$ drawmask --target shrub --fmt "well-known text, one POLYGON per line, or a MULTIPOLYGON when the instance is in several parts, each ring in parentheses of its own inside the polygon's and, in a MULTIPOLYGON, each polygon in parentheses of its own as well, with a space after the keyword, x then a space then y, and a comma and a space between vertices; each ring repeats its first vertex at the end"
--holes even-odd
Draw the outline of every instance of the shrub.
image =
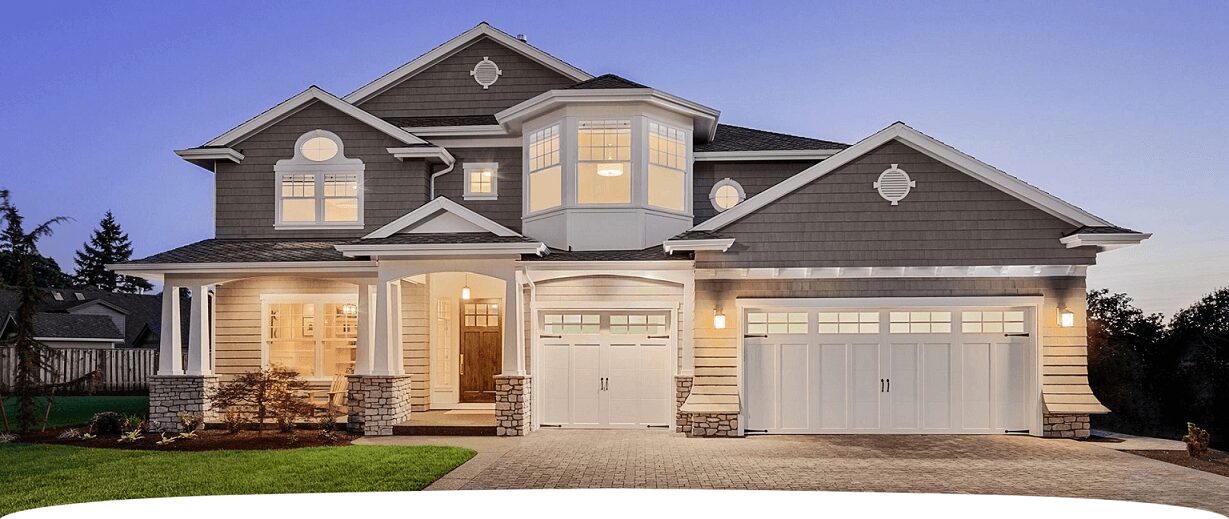
POLYGON ((0 433, 0 444, 9 443, 15 442, 18 438, 16 435, 8 433, 0 433))
POLYGON ((292 425, 296 418, 310 413, 311 405, 303 395, 308 389, 307 383, 298 378, 298 372, 278 366, 271 366, 265 369, 244 373, 231 382, 221 386, 210 395, 215 407, 226 413, 232 412, 243 413, 249 410, 253 411, 258 433, 268 418, 275 418, 281 427, 284 422, 292 425))
POLYGON ((200 429, 204 423, 204 419, 203 415, 184 412, 180 412, 178 415, 178 419, 181 432, 188 433, 192 433, 200 429))
POLYGON ((126 432, 117 440, 120 443, 132 443, 144 438, 141 429, 134 429, 134 430, 126 432))
POLYGON ((73 428, 69 428, 61 432, 56 438, 63 440, 74 439, 80 439, 82 435, 77 429, 73 428))
POLYGON ((94 436, 103 435, 117 435, 123 433, 123 417, 117 413, 111 412, 102 412, 94 415, 88 423, 88 429, 90 434, 94 436))
POLYGON ((1187 422, 1187 433, 1181 440, 1186 443, 1187 452, 1190 456, 1196 458, 1206 458, 1209 449, 1210 439, 1210 435, 1207 430, 1197 427, 1193 422, 1187 422))
POLYGON ((223 422, 226 429, 229 433, 234 434, 243 430, 246 420, 243 414, 238 409, 227 409, 223 415, 223 422))
POLYGON ((146 420, 141 415, 125 415, 121 424, 121 428, 124 433, 139 432, 143 432, 146 426, 146 420))
POLYGON ((181 437, 179 436, 168 436, 164 431, 161 435, 161 439, 155 443, 160 446, 163 445, 167 445, 172 443, 181 437))

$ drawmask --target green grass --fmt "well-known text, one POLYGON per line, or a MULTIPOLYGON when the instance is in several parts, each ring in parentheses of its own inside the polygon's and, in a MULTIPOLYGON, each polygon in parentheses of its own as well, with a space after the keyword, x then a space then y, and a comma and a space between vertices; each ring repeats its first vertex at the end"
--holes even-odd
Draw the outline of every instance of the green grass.
POLYGON ((0 505, 0 516, 20 510, 62 504, 132 498, 208 495, 420 490, 474 456, 474 451, 452 447, 422 446, 348 446, 259 451, 166 452, 121 450, 54 445, 0 444, 0 505))
MULTIPOLYGON (((48 425, 52 427, 86 424, 95 413, 109 411, 116 412, 123 415, 132 414, 147 415, 149 402, 148 396, 62 396, 55 399, 48 425)), ((16 399, 10 397, 5 400, 5 409, 11 426, 15 426, 16 406, 16 399)), ((45 407, 45 399, 36 399, 38 423, 40 427, 45 407)))

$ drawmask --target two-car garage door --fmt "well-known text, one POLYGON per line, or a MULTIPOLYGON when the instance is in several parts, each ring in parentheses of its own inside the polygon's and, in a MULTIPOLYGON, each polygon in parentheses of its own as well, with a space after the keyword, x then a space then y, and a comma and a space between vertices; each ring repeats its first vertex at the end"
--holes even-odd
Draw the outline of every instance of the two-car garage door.
POLYGON ((749 307, 744 310, 744 408, 747 432, 792 433, 939 433, 950 434, 1027 432, 1029 424, 1032 365, 1035 360, 1031 309, 1022 307, 906 308, 809 308, 749 307))

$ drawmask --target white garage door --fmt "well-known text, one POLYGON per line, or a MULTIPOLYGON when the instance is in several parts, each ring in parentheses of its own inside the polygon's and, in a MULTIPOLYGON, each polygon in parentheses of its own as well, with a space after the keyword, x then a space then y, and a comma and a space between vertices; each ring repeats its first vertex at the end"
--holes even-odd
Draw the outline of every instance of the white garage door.
POLYGON ((544 312, 541 317, 542 328, 540 337, 542 374, 535 383, 542 384, 542 425, 571 427, 620 428, 668 426, 672 417, 673 387, 671 376, 671 356, 674 351, 668 313, 662 312, 544 312))
POLYGON ((744 364, 746 431, 776 433, 939 433, 950 434, 1028 432, 1028 400, 1034 343, 1028 332, 1033 329, 1030 308, 979 308, 881 309, 748 308, 744 313, 744 364))

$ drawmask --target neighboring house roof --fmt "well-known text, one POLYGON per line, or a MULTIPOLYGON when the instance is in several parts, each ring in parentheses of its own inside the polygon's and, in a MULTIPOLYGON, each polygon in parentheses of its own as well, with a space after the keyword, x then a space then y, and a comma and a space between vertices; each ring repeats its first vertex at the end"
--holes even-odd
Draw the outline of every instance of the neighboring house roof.
POLYGON ((661 246, 637 250, 574 251, 567 251, 555 249, 551 249, 549 254, 542 256, 523 256, 521 261, 533 261, 537 262, 544 261, 552 262, 567 261, 611 261, 615 262, 640 261, 689 260, 693 258, 688 254, 682 254, 668 255, 661 246))
POLYGON ((46 338, 53 338, 110 339, 117 341, 124 341, 124 336, 109 317, 103 315, 83 314, 53 313, 42 312, 33 315, 33 329, 35 337, 46 338))
POLYGON ((569 89, 611 89, 634 88, 652 88, 613 74, 604 74, 588 80, 580 82, 567 88, 569 89))
MULTIPOLYGON (((38 312, 59 315, 94 315, 76 313, 95 305, 104 306, 124 315, 124 323, 123 337, 125 346, 132 347, 141 346, 144 338, 151 334, 155 337, 160 333, 162 304, 161 294, 139 294, 110 292, 92 289, 76 288, 60 289, 43 289, 43 297, 38 307, 38 312)), ((16 313, 20 300, 20 292, 10 289, 0 290, 0 316, 16 313)))
POLYGON ((849 147, 850 145, 831 141, 791 135, 726 124, 718 124, 715 136, 712 141, 704 143, 697 143, 694 147, 694 152, 699 153, 711 152, 809 150, 833 150, 838 151, 849 147))
POLYGON ((312 240, 262 239, 206 239, 144 258, 128 262, 123 265, 201 263, 294 262, 347 261, 351 260, 336 250, 334 246, 350 240, 328 241, 312 240))

